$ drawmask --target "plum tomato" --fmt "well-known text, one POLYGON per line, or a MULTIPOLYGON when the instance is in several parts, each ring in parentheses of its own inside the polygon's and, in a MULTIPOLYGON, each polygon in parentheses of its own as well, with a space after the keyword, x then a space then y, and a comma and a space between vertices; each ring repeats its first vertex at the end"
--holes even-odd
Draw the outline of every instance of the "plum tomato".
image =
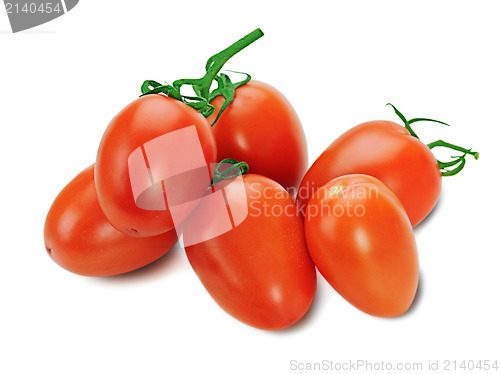
POLYGON ((214 138, 207 121, 199 112, 180 101, 161 94, 151 94, 139 98, 127 106, 111 121, 104 134, 99 147, 95 168, 95 180, 99 203, 105 215, 113 226, 122 232, 132 236, 153 236, 166 232, 175 226, 170 209, 172 205, 188 201, 194 196, 201 196, 206 190, 210 182, 208 164, 216 162, 216 147, 214 138))
POLYGON ((385 183, 398 197, 404 206, 413 226, 417 225, 432 210, 438 199, 441 188, 441 172, 435 157, 429 148, 418 139, 414 137, 403 127, 392 121, 380 121, 367 122, 354 127, 339 137, 320 155, 307 172, 302 181, 298 192, 297 203, 300 211, 304 213, 309 197, 313 195, 316 190, 329 181, 340 176, 350 174, 365 174, 373 176, 385 183))
POLYGON ((136 238, 122 233, 114 228, 105 217, 98 203, 94 181, 94 166, 92 165, 76 176, 58 195, 52 205, 46 218, 44 233, 44 237, 46 249, 52 260, 65 269, 76 274, 88 276, 111 276, 131 271, 144 266, 160 258, 172 248, 177 241, 177 235, 174 229, 160 235, 144 238, 136 238))
MULTIPOLYGON (((232 158, 247 162, 253 173, 268 177, 278 182, 293 196, 308 166, 307 144, 302 126, 298 116, 292 106, 282 93, 275 88, 265 83, 251 79, 249 82, 237 88, 233 99, 212 128, 216 139, 218 152, 218 161, 228 158, 232 158)), ((213 121, 224 102, 223 96, 218 96, 210 102, 215 106, 215 112, 208 119, 213 121)))
POLYGON ((269 330, 284 329, 294 324, 303 317, 311 305, 316 289, 316 271, 307 250, 302 220, 296 213, 296 207, 290 195, 276 182, 264 176, 250 174, 243 176, 242 191, 235 183, 219 182, 213 186, 225 195, 226 205, 217 211, 213 206, 204 206, 202 202, 187 220, 184 229, 184 238, 203 237, 208 239, 185 247, 189 262, 205 288, 221 308, 238 320, 253 327, 269 330), (229 230, 219 235, 213 235, 214 229, 223 222, 228 221, 229 230), (198 215, 202 222, 208 213, 212 215, 207 225, 196 224, 198 215))
POLYGON ((410 222, 401 203, 390 189, 374 177, 363 175, 347 175, 332 180, 317 190, 308 203, 305 220, 305 231, 309 252, 318 270, 333 288, 345 299, 358 309, 372 315, 382 317, 392 317, 406 313, 414 298, 419 280, 417 247, 410 222))

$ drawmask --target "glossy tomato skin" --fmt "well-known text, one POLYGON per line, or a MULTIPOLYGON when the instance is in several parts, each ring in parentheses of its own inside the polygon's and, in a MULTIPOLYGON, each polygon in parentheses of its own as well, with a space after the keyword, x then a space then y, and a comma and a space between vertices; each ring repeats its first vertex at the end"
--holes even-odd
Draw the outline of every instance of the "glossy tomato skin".
MULTIPOLYGON (((271 330, 283 329, 292 325, 302 318, 309 308, 314 297, 316 286, 316 270, 307 251, 302 221, 296 214, 296 209, 293 201, 286 191, 276 182, 260 175, 244 175, 244 181, 247 198, 235 202, 248 209, 248 215, 242 223, 226 233, 204 242, 186 247, 186 253, 192 267, 204 286, 216 302, 229 314, 243 323, 260 329, 271 330)), ((235 196, 230 184, 226 196, 235 196)), ((231 209, 235 209, 234 203, 231 209)))
POLYGON ((334 289, 351 304, 366 313, 381 317, 393 317, 406 313, 414 298, 418 283, 418 258, 416 245, 411 225, 403 207, 393 192, 376 178, 364 175, 347 175, 332 180, 316 191, 308 204, 305 222, 305 227, 308 249, 315 264, 319 271, 334 289))
POLYGON ((393 122, 387 121, 371 121, 359 125, 347 131, 337 139, 323 152, 306 173, 302 181, 298 192, 297 203, 299 210, 303 214, 309 198, 316 190, 329 181, 340 176, 350 174, 367 174, 375 177, 388 186, 397 196, 403 205, 414 227, 427 216, 435 205, 439 197, 442 179, 440 169, 434 156, 427 146, 408 132, 405 128, 393 122))
MULTIPOLYGON (((169 209, 157 210, 142 209, 137 205, 133 194, 129 172, 128 160, 131 154, 140 147, 150 141, 168 133, 194 125, 196 130, 206 163, 214 163, 216 159, 216 147, 214 138, 207 121, 200 113, 177 100, 159 94, 144 96, 134 101, 123 109, 109 124, 100 143, 95 166, 95 177, 98 199, 104 213, 113 226, 122 232, 132 236, 144 237, 158 235, 172 229, 174 225, 169 209)), ((199 185, 200 193, 206 189, 206 185, 199 185)), ((166 154, 165 158, 171 157, 178 158, 182 156, 166 154)))
POLYGON ((171 249, 177 241, 175 229, 161 235, 147 238, 135 238, 124 234, 115 229, 106 219, 98 203, 94 181, 94 166, 92 165, 80 173, 62 190, 53 203, 47 215, 44 231, 45 246, 50 257, 59 265, 69 271, 80 275, 91 276, 111 276, 131 271, 144 266, 158 259, 171 249))
MULTIPOLYGON (((293 196, 308 166, 307 144, 301 123, 295 111, 283 94, 273 87, 260 81, 251 80, 250 82, 236 89, 235 98, 212 128, 216 139, 218 150, 218 161, 227 158, 231 158, 247 162, 252 173, 266 176, 278 182, 293 196)), ((214 120, 224 101, 223 97, 219 96, 211 102, 216 107, 215 114, 208 118, 210 122, 214 120)))

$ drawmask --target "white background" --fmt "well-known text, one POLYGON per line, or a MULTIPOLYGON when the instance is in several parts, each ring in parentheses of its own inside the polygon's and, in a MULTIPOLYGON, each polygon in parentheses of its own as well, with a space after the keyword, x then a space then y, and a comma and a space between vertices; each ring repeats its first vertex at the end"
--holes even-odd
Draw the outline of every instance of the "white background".
POLYGON ((500 360, 499 245, 498 151, 500 90, 499 1, 247 1, 154 1, 82 0, 76 8, 57 20, 19 34, 11 34, 6 14, 0 13, 1 238, 0 279, 0 372, 5 373, 281 373, 291 372, 290 360, 299 362, 365 360, 373 362, 420 362, 452 360, 500 360), (399 120, 385 104, 390 100, 408 117, 426 116, 452 123, 450 128, 425 122, 414 127, 426 142, 440 138, 479 150, 480 161, 469 160, 461 175, 443 180, 443 191, 436 209, 415 231, 420 256, 421 280, 419 295, 408 314, 391 320, 367 316, 349 305, 320 278, 315 302, 307 316, 296 326, 281 332, 265 332, 245 326, 223 312, 209 297, 178 247, 154 264, 131 274, 105 279, 80 277, 65 271, 50 260, 43 245, 44 218, 55 196, 70 179, 94 161, 100 138, 110 118, 137 96, 143 79, 169 80, 201 76, 206 58, 259 26, 267 34, 228 63, 226 68, 244 71, 279 88, 291 101, 304 124, 311 162, 340 134, 356 124, 373 119, 399 120))

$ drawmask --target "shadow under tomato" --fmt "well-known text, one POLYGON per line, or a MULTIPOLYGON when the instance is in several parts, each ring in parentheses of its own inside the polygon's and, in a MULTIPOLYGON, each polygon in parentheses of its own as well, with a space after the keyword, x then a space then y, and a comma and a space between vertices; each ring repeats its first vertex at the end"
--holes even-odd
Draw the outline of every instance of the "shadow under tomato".
POLYGON ((291 326, 287 328, 281 330, 277 330, 265 331, 264 332, 272 334, 278 334, 282 335, 291 334, 295 333, 307 327, 311 320, 315 319, 317 315, 319 310, 321 310, 322 306, 325 302, 325 296, 332 290, 330 286, 316 269, 317 279, 317 287, 315 295, 310 307, 306 313, 298 322, 291 326))
POLYGON ((419 280, 417 288, 414 299, 408 310, 403 314, 399 316, 393 318, 399 319, 400 318, 405 318, 413 314, 418 308, 421 301, 422 295, 423 293, 424 283, 421 271, 419 274, 419 280))
POLYGON ((146 281, 159 278, 160 277, 164 277, 180 269, 189 268, 189 265, 183 254, 183 250, 178 241, 172 249, 160 258, 153 262, 145 266, 127 273, 117 275, 108 277, 99 277, 93 278, 99 281, 110 283, 125 283, 141 281, 146 281))

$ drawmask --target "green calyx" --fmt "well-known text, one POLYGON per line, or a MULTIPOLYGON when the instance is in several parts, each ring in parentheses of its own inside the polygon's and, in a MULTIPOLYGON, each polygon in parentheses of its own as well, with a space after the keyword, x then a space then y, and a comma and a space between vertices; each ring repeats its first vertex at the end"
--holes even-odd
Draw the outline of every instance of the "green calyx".
POLYGON ((256 29, 245 36, 225 49, 209 58, 205 66, 206 73, 202 78, 192 79, 180 79, 176 80, 171 84, 164 84, 151 80, 145 80, 141 87, 141 96, 161 93, 180 101, 198 111, 207 118, 214 112, 215 108, 209 102, 221 94, 225 100, 212 126, 216 123, 220 116, 233 100, 236 88, 248 82, 251 78, 249 74, 241 73, 246 75, 245 79, 237 83, 232 83, 227 75, 219 72, 227 61, 236 54, 260 38, 264 35, 261 29, 256 29), (197 96, 186 96, 181 94, 181 88, 186 85, 191 86, 197 96), (217 88, 211 91, 211 87, 214 80, 217 84, 217 88))
POLYGON ((211 125, 212 127, 217 122, 221 115, 227 108, 234 98, 236 89, 241 86, 249 82, 251 78, 250 74, 245 73, 232 71, 234 73, 245 74, 246 78, 243 80, 236 83, 232 83, 228 75, 222 73, 214 79, 217 81, 218 87, 210 93, 209 102, 221 94, 225 99, 225 100, 215 120, 211 125))
MULTIPOLYGON (((442 147, 454 150, 462 153, 461 155, 455 156, 451 156, 453 160, 446 162, 441 161, 437 159, 436 160, 441 171, 442 176, 452 176, 458 174, 465 167, 466 159, 466 155, 472 155, 477 160, 479 157, 479 153, 466 148, 449 143, 442 140, 437 140, 426 145, 431 149, 438 147, 442 147)), ((387 105, 392 107, 396 114, 403 122, 406 128, 413 137, 420 139, 414 131, 411 126, 414 122, 433 122, 449 126, 451 126, 444 122, 427 118, 415 118, 408 120, 405 117, 395 106, 389 103, 387 105)))
POLYGON ((158 82, 151 80, 147 80, 143 82, 141 88, 142 96, 153 94, 158 94, 162 93, 170 97, 180 101, 198 111, 207 118, 209 116, 214 112, 215 108, 209 103, 207 99, 199 96, 188 96, 180 94, 180 90, 171 85, 167 84, 162 84, 158 82))
POLYGON ((213 185, 223 180, 229 179, 244 175, 249 171, 249 165, 245 162, 239 162, 233 159, 224 159, 216 166, 212 180, 210 185, 213 185), (221 169, 222 167, 227 165, 230 164, 232 165, 222 170, 221 169))

